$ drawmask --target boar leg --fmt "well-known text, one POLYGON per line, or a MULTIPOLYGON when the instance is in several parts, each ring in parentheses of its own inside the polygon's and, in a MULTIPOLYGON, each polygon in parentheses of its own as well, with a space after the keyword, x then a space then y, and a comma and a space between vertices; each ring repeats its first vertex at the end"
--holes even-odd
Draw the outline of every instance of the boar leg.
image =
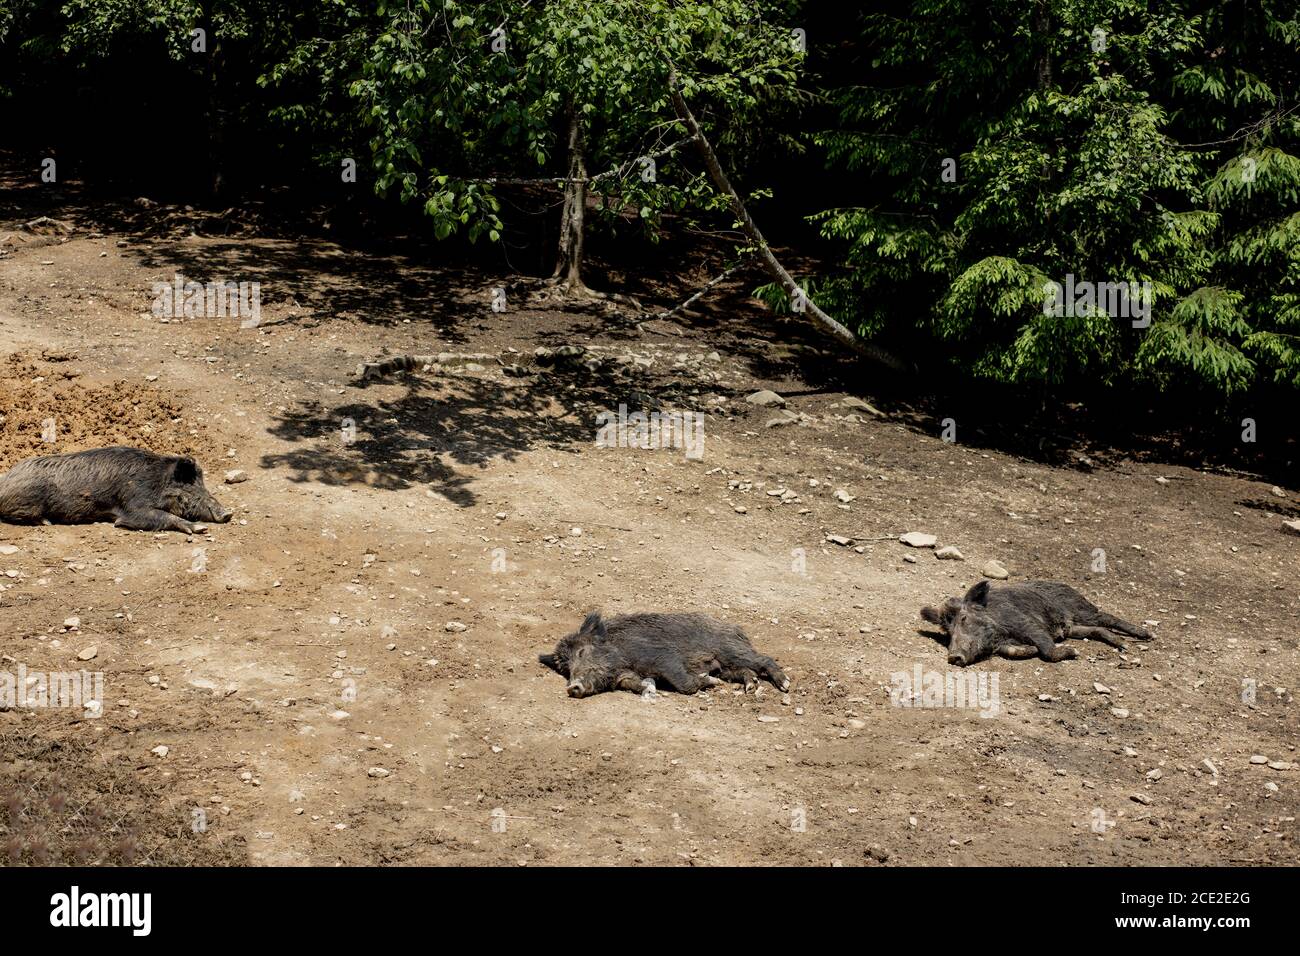
POLYGON ((1039 652, 1038 647, 1033 645, 1017 644, 1003 644, 998 647, 997 652, 1000 656, 1009 659, 1022 659, 1037 656, 1039 652))
POLYGON ((1124 644, 1115 636, 1108 631, 1100 627, 1084 626, 1075 625, 1069 628, 1068 637, 1072 639, 1088 639, 1100 641, 1120 650, 1125 650, 1124 644))
POLYGON ((1077 657, 1077 651, 1073 648, 1062 644, 1058 645, 1053 639, 1050 633, 1043 629, 1030 629, 1023 636, 1031 641, 1043 659, 1054 663, 1077 657))
POLYGON ((721 678, 725 681, 742 684, 745 692, 757 689, 759 679, 757 673, 751 669, 742 667, 740 668, 724 668, 721 672, 721 678))
POLYGON ((1127 635, 1139 640, 1151 640, 1152 636, 1147 630, 1101 610, 1097 610, 1092 621, 1087 623, 1127 635))
MULTIPOLYGON (((736 675, 752 672, 768 680, 780 690, 785 691, 789 686, 789 680, 774 660, 751 650, 744 652, 738 652, 734 650, 725 650, 719 654, 724 672, 722 676, 729 680, 736 679, 727 676, 726 670, 736 675)), ((749 688, 749 678, 742 681, 749 688)))
POLYGON ((685 694, 694 694, 712 683, 716 683, 716 679, 711 681, 708 677, 690 673, 684 665, 678 665, 664 668, 659 676, 679 692, 685 694))
POLYGON ((770 681, 778 690, 785 691, 789 689, 790 681, 773 658, 760 656, 757 660, 757 669, 760 675, 770 681))
POLYGON ((634 692, 639 694, 645 689, 644 684, 647 679, 632 671, 623 671, 618 677, 615 682, 615 688, 619 690, 625 690, 634 692))
POLYGON ((189 534, 194 533, 194 526, 189 522, 170 513, 157 509, 142 508, 121 513, 114 523, 116 527, 131 530, 159 531, 164 530, 174 530, 189 534))

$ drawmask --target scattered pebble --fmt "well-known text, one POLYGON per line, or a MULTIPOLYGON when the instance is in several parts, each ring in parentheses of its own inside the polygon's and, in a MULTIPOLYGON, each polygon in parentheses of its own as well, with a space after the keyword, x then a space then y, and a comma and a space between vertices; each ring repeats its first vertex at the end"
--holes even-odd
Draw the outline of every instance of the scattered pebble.
POLYGON ((984 577, 996 580, 1004 580, 1009 577, 1009 573, 997 560, 990 560, 984 564, 981 572, 984 577))

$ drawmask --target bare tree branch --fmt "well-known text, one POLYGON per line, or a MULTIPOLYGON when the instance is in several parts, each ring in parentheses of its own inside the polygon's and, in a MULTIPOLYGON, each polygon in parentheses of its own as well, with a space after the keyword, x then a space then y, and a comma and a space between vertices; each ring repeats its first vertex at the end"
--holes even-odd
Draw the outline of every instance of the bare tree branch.
POLYGON ((700 152, 709 174, 715 185, 728 199, 733 212, 751 241, 768 271, 792 297, 801 296, 816 323, 833 338, 865 357, 898 371, 911 371, 907 364, 880 347, 860 339, 847 328, 820 308, 808 297, 776 258, 720 164, 717 157, 681 93, 675 67, 669 62, 668 89, 675 109, 700 152))

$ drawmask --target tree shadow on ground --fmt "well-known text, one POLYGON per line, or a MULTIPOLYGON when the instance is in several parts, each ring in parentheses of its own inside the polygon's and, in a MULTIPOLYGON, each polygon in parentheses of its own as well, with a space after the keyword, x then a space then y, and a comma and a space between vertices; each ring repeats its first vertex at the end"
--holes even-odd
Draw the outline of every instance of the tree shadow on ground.
POLYGON ((453 286, 452 273, 399 259, 346 253, 331 244, 312 241, 293 242, 232 240, 199 244, 173 243, 130 251, 147 268, 177 273, 192 281, 247 281, 260 283, 262 308, 283 304, 294 305, 318 316, 388 327, 414 321, 451 343, 468 341, 459 326, 462 315, 481 310, 488 294, 453 286))
POLYGON ((262 467, 291 469, 294 481, 313 481, 336 486, 362 484, 389 491, 422 486, 462 508, 477 504, 470 469, 482 469, 495 459, 510 461, 537 447, 576 454, 579 444, 596 440, 596 412, 617 405, 620 386, 610 375, 588 373, 585 369, 538 375, 522 384, 461 375, 426 377, 417 372, 394 376, 372 389, 356 387, 362 395, 329 408, 310 400, 282 413, 269 431, 277 438, 300 446, 286 452, 262 457, 262 467), (381 388, 386 396, 367 402, 366 397, 379 394, 381 388), (403 389, 400 395, 387 397, 394 387, 403 389))

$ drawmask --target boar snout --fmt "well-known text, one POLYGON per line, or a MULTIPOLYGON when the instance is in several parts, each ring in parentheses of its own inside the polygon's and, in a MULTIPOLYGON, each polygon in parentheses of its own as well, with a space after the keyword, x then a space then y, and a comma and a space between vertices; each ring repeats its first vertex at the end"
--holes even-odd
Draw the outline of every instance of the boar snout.
POLYGON ((581 680, 574 680, 567 685, 567 692, 570 697, 577 698, 581 698, 587 695, 587 689, 581 680))
POLYGON ((965 667, 970 663, 965 656, 960 653, 948 653, 948 664, 965 667))

